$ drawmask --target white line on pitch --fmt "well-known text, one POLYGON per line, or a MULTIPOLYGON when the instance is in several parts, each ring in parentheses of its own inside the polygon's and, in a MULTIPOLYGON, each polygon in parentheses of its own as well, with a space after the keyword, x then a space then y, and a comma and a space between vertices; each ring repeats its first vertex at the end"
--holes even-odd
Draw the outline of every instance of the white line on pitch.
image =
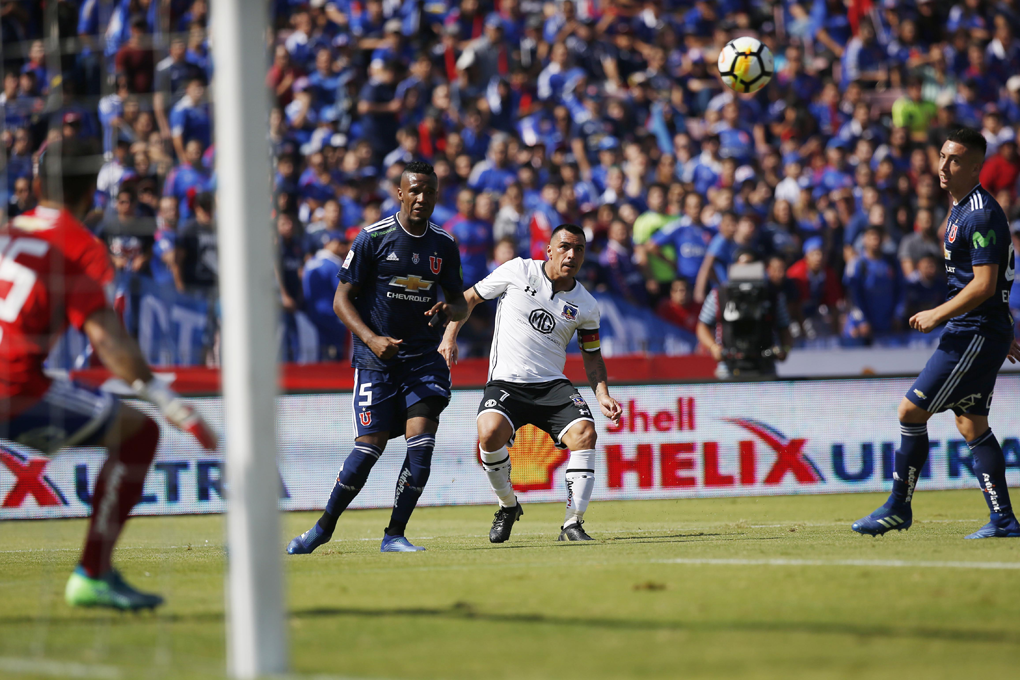
POLYGON ((72 662, 65 662, 52 660, 14 657, 0 657, 0 670, 13 673, 22 673, 64 678, 83 678, 116 679, 122 677, 120 669, 116 667, 72 662))
POLYGON ((979 569, 988 570, 1020 570, 1020 562, 977 562, 955 561, 917 561, 895 560, 813 560, 780 558, 768 559, 710 558, 676 558, 663 560, 653 560, 653 563, 695 565, 775 566, 845 566, 868 567, 911 568, 979 569))

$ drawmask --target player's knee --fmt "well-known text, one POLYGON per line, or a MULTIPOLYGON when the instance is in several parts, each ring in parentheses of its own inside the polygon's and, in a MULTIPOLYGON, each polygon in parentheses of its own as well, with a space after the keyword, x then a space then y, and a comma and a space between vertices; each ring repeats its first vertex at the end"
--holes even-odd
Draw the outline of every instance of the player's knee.
POLYGON ((955 420, 957 428, 963 438, 968 442, 973 441, 988 430, 987 418, 964 414, 956 416, 955 420))
POLYGON ((484 418, 478 420, 478 425, 479 445, 485 451, 497 451, 507 443, 512 432, 509 426, 503 418, 497 416, 497 419, 484 418))
POLYGON ((110 453, 126 463, 137 464, 148 466, 154 458, 158 447, 160 428, 155 420, 134 408, 122 406, 104 441, 110 453))
POLYGON ((927 411, 911 402, 910 400, 903 398, 900 403, 898 409, 898 417, 901 422, 916 423, 925 423, 930 418, 931 414, 927 411))
POLYGON ((572 432, 574 441, 573 449, 594 449, 597 441, 597 433, 593 424, 587 421, 583 421, 575 426, 576 432, 572 432))

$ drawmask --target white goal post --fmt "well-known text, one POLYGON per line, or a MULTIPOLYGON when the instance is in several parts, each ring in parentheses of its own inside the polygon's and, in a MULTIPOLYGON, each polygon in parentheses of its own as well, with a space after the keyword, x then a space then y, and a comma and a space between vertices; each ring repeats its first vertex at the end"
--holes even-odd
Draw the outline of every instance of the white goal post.
POLYGON ((226 587, 227 669, 232 678, 253 678, 287 671, 287 644, 283 607, 278 507, 280 483, 276 463, 276 402, 278 374, 276 347, 278 307, 274 284, 269 192, 268 99, 264 84, 266 64, 267 4, 264 0, 217 0, 213 5, 212 33, 216 71, 214 81, 217 202, 222 330, 221 353, 226 455, 228 572, 226 587))

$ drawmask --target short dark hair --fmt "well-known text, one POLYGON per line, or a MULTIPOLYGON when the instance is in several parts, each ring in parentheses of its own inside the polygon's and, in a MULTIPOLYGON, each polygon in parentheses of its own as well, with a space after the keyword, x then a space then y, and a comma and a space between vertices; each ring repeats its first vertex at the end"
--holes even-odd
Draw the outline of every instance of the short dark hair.
POLYGON ((94 139, 71 138, 49 143, 39 158, 40 193, 42 198, 52 200, 60 197, 63 204, 68 205, 76 204, 84 197, 95 189, 96 178, 102 161, 100 148, 94 139), (49 184, 55 178, 59 183, 59 191, 53 191, 49 184))
POLYGON ((423 161, 415 160, 408 163, 404 168, 402 175, 419 174, 430 176, 435 176, 435 171, 432 165, 423 161))
POLYGON ((982 134, 978 131, 974 129, 966 127, 959 127, 949 132, 947 136, 946 141, 954 142, 962 145, 969 151, 980 151, 982 157, 985 156, 987 149, 987 142, 982 134))
POLYGON ((583 228, 575 224, 569 223, 565 223, 557 226, 551 233, 550 240, 557 233, 561 231, 566 231, 570 233, 581 237, 581 238, 586 240, 586 236, 583 228))
POLYGON ((213 213, 214 196, 213 192, 208 191, 204 191, 198 193, 195 197, 194 202, 194 206, 201 209, 211 217, 213 213))

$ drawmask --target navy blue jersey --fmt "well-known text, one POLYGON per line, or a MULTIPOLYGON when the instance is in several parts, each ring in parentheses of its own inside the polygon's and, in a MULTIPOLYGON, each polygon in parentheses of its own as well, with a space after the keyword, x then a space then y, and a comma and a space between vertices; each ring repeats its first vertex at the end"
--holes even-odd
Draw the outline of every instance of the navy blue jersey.
POLYGON ((352 365, 358 368, 385 371, 395 362, 436 352, 444 331, 440 326, 430 328, 424 313, 437 303, 439 287, 460 293, 463 289, 459 250, 453 237, 431 221, 423 236, 414 236, 405 230, 395 214, 363 229, 354 240, 351 249, 338 274, 339 280, 358 286, 360 290, 355 301, 355 306, 366 325, 376 334, 404 340, 394 360, 382 361, 358 338, 354 337, 352 365))
POLYGON ((977 332, 992 338, 1013 339, 1013 323, 1008 306, 1010 289, 1014 278, 1014 251, 1007 219, 1002 209, 992 196, 979 185, 953 207, 949 215, 944 242, 945 260, 948 278, 948 300, 954 297, 974 278, 973 265, 998 264, 998 272, 995 294, 971 311, 950 320, 947 325, 947 332, 977 332))

